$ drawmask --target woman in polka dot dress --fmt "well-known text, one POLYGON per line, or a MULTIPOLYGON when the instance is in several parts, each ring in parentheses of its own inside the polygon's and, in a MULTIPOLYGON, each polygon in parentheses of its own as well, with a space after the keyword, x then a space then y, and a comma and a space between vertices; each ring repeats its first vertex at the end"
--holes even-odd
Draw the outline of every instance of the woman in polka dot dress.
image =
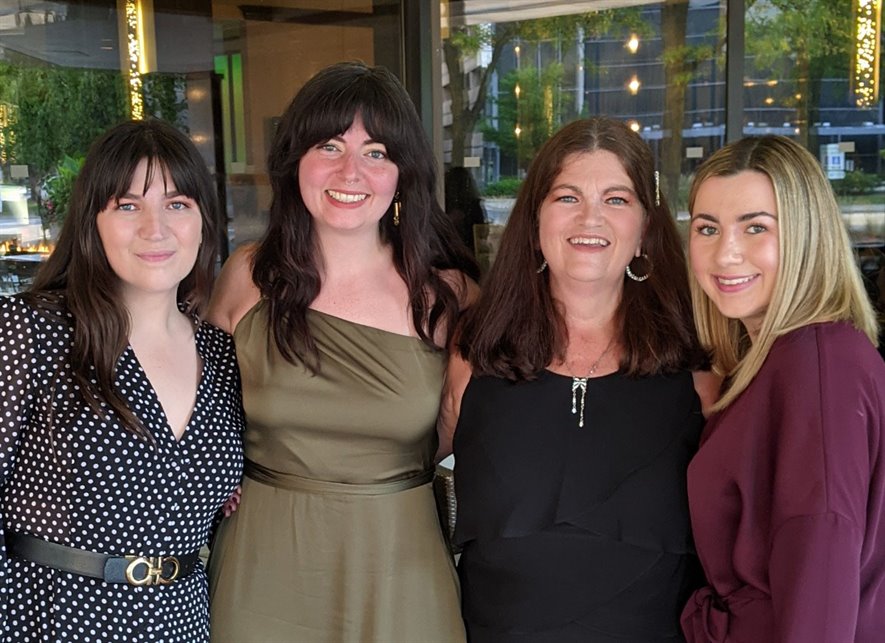
POLYGON ((194 642, 208 640, 207 581, 197 552, 206 544, 216 515, 239 481, 242 467, 241 433, 243 424, 239 377, 230 336, 196 318, 210 288, 217 248, 217 207, 214 187, 203 161, 188 139, 169 125, 152 121, 124 123, 110 130, 93 145, 74 188, 72 206, 55 249, 27 293, 0 299, 0 537, 0 638, 1 642, 72 640, 194 642))

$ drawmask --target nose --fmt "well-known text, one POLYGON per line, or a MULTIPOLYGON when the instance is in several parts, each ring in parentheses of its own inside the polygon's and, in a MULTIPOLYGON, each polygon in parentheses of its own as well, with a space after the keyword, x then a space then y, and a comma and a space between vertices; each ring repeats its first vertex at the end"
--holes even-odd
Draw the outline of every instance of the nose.
POLYGON ((743 260, 743 249, 738 231, 723 231, 715 250, 715 259, 718 265, 723 266, 728 266, 740 264, 743 260))
POLYGON ((340 172, 346 184, 351 184, 356 183, 359 179, 359 175, 356 154, 349 151, 346 151, 341 158, 340 172))
POLYGON ((589 199, 584 202, 584 206, 580 210, 579 216, 587 225, 597 225, 603 218, 603 208, 601 203, 593 199, 589 199))
POLYGON ((161 208, 155 207, 145 207, 140 220, 140 233, 143 238, 148 239, 162 239, 166 237, 167 226, 166 215, 161 208))

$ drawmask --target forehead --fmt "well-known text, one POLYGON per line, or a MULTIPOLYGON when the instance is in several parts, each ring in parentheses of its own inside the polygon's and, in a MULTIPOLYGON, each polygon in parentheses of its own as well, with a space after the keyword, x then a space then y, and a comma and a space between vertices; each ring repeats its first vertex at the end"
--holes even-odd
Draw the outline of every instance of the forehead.
POLYGON ((745 170, 732 175, 708 177, 699 185, 693 206, 693 213, 718 214, 732 214, 736 215, 753 212, 764 212, 777 215, 777 202, 773 184, 767 174, 754 170, 745 170))
POLYGON ((597 182, 609 182, 628 187, 633 189, 633 183, 618 156, 607 150, 595 150, 590 152, 582 152, 569 154, 564 159, 558 175, 554 181, 554 185, 560 182, 577 183, 590 181, 597 182))

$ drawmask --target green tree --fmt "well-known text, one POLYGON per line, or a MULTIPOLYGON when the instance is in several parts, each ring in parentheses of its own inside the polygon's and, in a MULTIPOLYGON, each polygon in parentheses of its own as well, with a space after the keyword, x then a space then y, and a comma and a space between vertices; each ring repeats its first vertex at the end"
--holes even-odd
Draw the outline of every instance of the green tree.
MULTIPOLYGON (((125 84, 119 73, 100 70, 83 70, 50 66, 38 67, 15 65, 0 61, 0 77, 4 82, 0 99, 13 106, 14 119, 4 127, 4 155, 11 162, 28 165, 30 187, 42 216, 49 215, 41 200, 41 187, 47 176, 58 173, 59 166, 66 157, 84 156, 91 141, 109 126, 126 118, 128 105, 125 84)), ((50 220, 45 218, 43 227, 48 227, 50 220)))
POLYGON ((561 123, 562 106, 560 89, 564 73, 563 64, 553 63, 540 70, 530 67, 514 70, 501 79, 496 124, 485 122, 482 129, 486 139, 498 145, 503 152, 516 158, 520 167, 526 168, 545 141, 551 136, 561 123), (517 86, 521 89, 518 100, 515 90, 517 86), (518 136, 516 132, 517 125, 520 129, 518 136))
MULTIPOLYGON (((12 163, 25 164, 29 167, 29 183, 45 228, 55 221, 59 213, 42 202, 43 188, 62 187, 70 176, 70 160, 85 156, 91 142, 109 127, 129 118, 129 97, 125 78, 119 71, 82 69, 48 66, 26 66, 0 61, 0 100, 10 106, 15 117, 2 130, 3 151, 0 155, 12 163)), ((170 122, 184 129, 186 117, 185 85, 184 76, 154 74, 144 77, 145 113, 170 122)))
POLYGON ((486 104, 489 83, 507 46, 518 40, 527 43, 537 43, 552 40, 563 46, 581 39, 613 34, 634 32, 643 37, 650 34, 649 26, 642 20, 639 7, 617 9, 525 21, 505 22, 493 25, 457 26, 450 28, 449 37, 443 41, 443 56, 448 72, 448 87, 451 100, 451 153, 452 165, 463 165, 466 141, 480 123, 486 104), (489 64, 479 69, 472 84, 467 86, 467 66, 480 49, 485 47, 489 50, 489 64))
POLYGON ((819 87, 812 84, 811 79, 822 77, 822 72, 836 64, 844 67, 846 73, 852 45, 851 0, 756 0, 748 3, 746 24, 747 28, 746 44, 748 53, 753 56, 755 67, 760 74, 770 74, 774 69, 792 78, 796 91, 783 99, 783 105, 796 108, 799 130, 799 141, 807 148, 811 106, 818 104, 819 87))
POLYGON ((661 9, 661 28, 665 84, 663 127, 665 134, 661 144, 661 172, 664 194, 675 209, 679 201, 682 161, 683 126, 687 88, 696 75, 701 64, 714 56, 714 50, 710 44, 688 45, 686 36, 689 4, 687 0, 665 0, 661 9))

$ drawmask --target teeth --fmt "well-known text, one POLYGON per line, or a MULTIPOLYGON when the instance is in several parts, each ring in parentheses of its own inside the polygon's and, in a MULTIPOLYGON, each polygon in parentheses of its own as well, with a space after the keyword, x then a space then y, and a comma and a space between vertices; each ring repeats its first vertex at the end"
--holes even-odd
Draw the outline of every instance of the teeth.
POLYGON ((717 277, 717 280, 723 285, 738 285, 742 284, 747 283, 753 279, 753 276, 746 276, 748 277, 732 278, 727 278, 717 277))
POLYGON ((609 244, 609 242, 601 238, 595 237, 591 237, 587 238, 583 237, 576 237, 569 239, 569 242, 574 245, 583 245, 594 246, 607 247, 609 244))
POLYGON ((327 194, 334 199, 344 203, 354 203, 362 201, 369 197, 367 194, 351 194, 343 193, 332 190, 327 190, 327 194))

